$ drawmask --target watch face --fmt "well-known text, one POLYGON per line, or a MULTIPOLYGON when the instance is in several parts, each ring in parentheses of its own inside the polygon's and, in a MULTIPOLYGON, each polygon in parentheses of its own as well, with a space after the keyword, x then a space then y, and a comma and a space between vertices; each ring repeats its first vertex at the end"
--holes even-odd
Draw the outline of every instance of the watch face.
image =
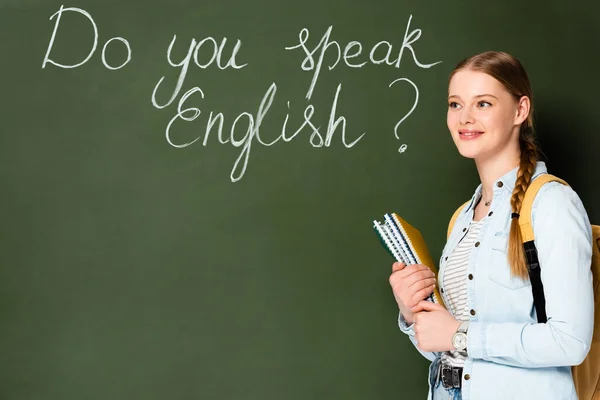
POLYGON ((459 333, 461 332, 454 334, 453 341, 453 346, 458 350, 463 350, 466 348, 467 344, 467 335, 464 333, 459 333))

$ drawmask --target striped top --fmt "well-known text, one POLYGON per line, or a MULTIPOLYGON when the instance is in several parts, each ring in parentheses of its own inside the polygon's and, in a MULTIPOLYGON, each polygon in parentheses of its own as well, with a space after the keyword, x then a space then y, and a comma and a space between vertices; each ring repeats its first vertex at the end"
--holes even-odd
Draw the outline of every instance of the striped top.
MULTIPOLYGON (((446 302, 450 311, 457 320, 461 321, 465 321, 469 320, 469 313, 467 299, 467 290, 466 286, 467 276, 467 268, 471 251, 474 247, 480 232, 484 219, 477 221, 472 220, 465 234, 453 252, 449 255, 444 273, 442 284, 446 295, 446 302)), ((441 353, 442 364, 463 367, 466 356, 456 351, 449 351, 441 353)))

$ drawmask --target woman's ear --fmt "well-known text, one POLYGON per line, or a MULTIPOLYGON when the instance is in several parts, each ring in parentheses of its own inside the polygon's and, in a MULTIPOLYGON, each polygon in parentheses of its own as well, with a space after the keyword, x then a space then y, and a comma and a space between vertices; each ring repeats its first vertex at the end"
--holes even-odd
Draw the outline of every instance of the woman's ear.
POLYGON ((525 121, 529 115, 531 105, 529 97, 523 96, 518 100, 516 113, 515 118, 515 125, 519 125, 525 121))

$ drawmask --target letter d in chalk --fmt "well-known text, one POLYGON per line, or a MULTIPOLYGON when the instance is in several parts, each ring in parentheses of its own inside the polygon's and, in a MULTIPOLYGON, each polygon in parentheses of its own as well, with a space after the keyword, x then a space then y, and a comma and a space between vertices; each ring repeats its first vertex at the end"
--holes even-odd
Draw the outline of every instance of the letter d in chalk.
POLYGON ((63 68, 75 68, 80 66, 84 64, 91 58, 97 47, 98 41, 98 30, 96 25, 89 13, 82 9, 73 7, 65 8, 61 5, 60 9, 54 14, 50 17, 50 20, 57 16, 56 21, 54 28, 44 60, 42 65, 42 69, 46 67, 46 63, 50 63, 56 66, 63 68), (85 60, 77 64, 73 65, 66 65, 58 63, 54 61, 49 58, 58 28, 62 14, 62 13, 68 11, 76 12, 83 15, 89 19, 92 24, 94 31, 94 41, 93 46, 89 54, 85 60))

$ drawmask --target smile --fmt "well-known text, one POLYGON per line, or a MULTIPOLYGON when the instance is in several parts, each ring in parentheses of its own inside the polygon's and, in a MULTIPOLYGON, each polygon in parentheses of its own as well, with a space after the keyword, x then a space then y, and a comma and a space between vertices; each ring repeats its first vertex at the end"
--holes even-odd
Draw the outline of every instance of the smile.
POLYGON ((468 130, 459 130, 459 137, 464 140, 474 139, 478 137, 484 133, 485 132, 480 131, 468 130))

